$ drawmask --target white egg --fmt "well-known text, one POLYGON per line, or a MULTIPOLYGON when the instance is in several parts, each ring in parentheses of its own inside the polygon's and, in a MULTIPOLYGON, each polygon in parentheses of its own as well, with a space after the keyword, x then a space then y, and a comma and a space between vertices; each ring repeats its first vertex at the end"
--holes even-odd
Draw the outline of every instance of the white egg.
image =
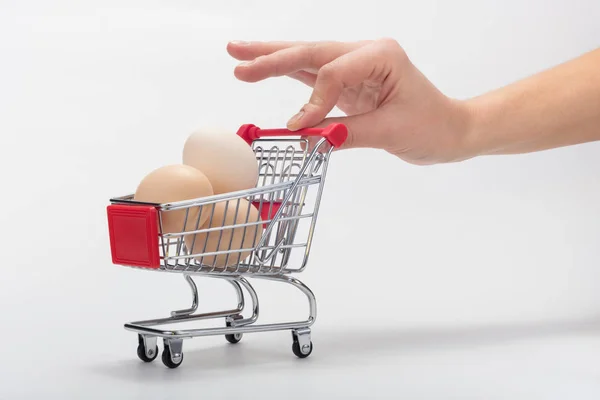
POLYGON ((183 164, 191 166, 198 169, 207 176, 211 183, 215 194, 218 194, 254 188, 258 180, 258 164, 252 148, 240 137, 236 133, 219 129, 202 129, 194 132, 188 137, 184 145, 183 154, 183 164))

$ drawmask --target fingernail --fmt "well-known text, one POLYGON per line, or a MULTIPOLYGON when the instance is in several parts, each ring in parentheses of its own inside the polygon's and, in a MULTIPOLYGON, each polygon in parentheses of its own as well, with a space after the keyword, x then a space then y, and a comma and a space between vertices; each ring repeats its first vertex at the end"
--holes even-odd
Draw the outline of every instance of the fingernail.
POLYGON ((287 124, 288 126, 288 127, 300 121, 300 120, 303 116, 305 113, 303 109, 302 109, 289 120, 287 124))
POLYGON ((235 40, 230 42, 230 43, 234 45, 242 46, 250 44, 250 42, 244 41, 235 40))

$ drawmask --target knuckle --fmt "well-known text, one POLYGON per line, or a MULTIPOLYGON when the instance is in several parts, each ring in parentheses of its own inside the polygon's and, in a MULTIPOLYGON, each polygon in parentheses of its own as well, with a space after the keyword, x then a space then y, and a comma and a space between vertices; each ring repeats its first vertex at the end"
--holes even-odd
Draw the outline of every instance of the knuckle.
POLYGON ((383 47, 390 48, 401 48, 401 47, 397 40, 394 39, 390 37, 384 37, 377 40, 377 42, 381 44, 383 47))
POLYGON ((396 56, 401 57, 405 57, 406 53, 398 41, 392 38, 385 37, 378 40, 378 44, 379 43, 383 52, 387 54, 396 56))
POLYGON ((338 69, 334 63, 330 63, 325 65, 319 70, 318 74, 321 79, 327 81, 335 81, 338 75, 338 69))

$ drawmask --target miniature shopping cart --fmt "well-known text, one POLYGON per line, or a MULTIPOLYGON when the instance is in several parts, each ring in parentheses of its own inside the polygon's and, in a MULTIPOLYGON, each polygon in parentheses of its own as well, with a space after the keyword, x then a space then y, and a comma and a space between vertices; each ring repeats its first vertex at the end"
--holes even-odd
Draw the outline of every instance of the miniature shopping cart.
POLYGON ((191 308, 171 312, 170 317, 127 323, 125 329, 138 333, 137 355, 145 362, 152 362, 158 355, 157 338, 163 338, 162 362, 169 368, 177 368, 183 361, 182 343, 185 338, 223 334, 229 343, 238 343, 244 333, 288 330, 292 331, 292 351, 298 358, 305 358, 311 354, 313 347, 310 328, 316 320, 316 301, 312 290, 291 275, 305 270, 309 256, 329 159, 333 149, 342 145, 347 136, 347 128, 341 124, 332 124, 325 128, 309 128, 294 132, 283 129, 260 129, 253 125, 242 125, 237 133, 254 149, 259 170, 256 188, 207 197, 164 204, 157 204, 136 202, 131 195, 111 199, 107 211, 112 260, 114 264, 148 270, 182 274, 191 288, 193 298, 191 308), (309 317, 304 321, 258 324, 259 306, 257 294, 247 278, 263 279, 286 283, 298 289, 308 297, 309 317), (232 285, 237 295, 237 307, 228 310, 198 314, 198 291, 192 276, 201 276, 224 279, 232 285), (229 212, 237 213, 232 223, 210 224, 199 225, 200 214, 209 211, 211 222, 218 203, 224 203, 229 212), (159 326, 175 323, 224 318, 224 326, 197 329, 163 330, 159 326), (175 212, 185 215, 180 231, 166 233, 161 229, 164 216, 175 212), (208 251, 201 246, 194 246, 191 235, 218 235, 218 245, 208 251), (252 229, 255 235, 249 244, 233 245, 233 233, 252 229), (250 296, 252 315, 244 317, 244 288, 250 296), (249 207, 244 208, 239 204, 252 204, 261 218, 249 218, 249 207))

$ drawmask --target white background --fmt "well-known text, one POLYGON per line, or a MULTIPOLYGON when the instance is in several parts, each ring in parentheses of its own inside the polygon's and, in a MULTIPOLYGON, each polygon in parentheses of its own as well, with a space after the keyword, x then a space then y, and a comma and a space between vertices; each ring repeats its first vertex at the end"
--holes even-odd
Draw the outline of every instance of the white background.
MULTIPOLYGON (((309 89, 284 78, 256 84, 243 84, 232 77, 235 63, 224 50, 228 40, 356 40, 392 36, 402 44, 415 64, 446 94, 460 98, 477 95, 572 58, 600 45, 600 2, 595 0, 415 1, 150 1, 0 1, 0 151, 2 274, 0 278, 0 398, 238 398, 243 392, 257 398, 338 398, 479 399, 596 399, 600 397, 600 290, 600 142, 523 156, 489 157, 453 165, 412 167, 382 152, 365 150, 336 153, 332 159, 310 262, 301 277, 318 295, 319 317, 313 331, 314 353, 305 361, 292 356, 289 332, 247 335, 239 346, 228 346, 222 337, 184 341, 185 361, 179 369, 167 370, 158 360, 149 366, 136 360, 136 335, 121 328, 124 322, 166 315, 172 309, 188 306, 189 296, 182 277, 120 268, 110 263, 105 208, 111 196, 129 194, 149 170, 179 160, 183 143, 190 131, 206 125, 220 125, 232 130, 245 123, 281 128, 308 98, 309 89)), ((305 316, 303 297, 274 285, 257 283, 264 317, 273 321, 305 316)), ((203 310, 233 305, 232 292, 221 282, 199 280, 203 310)))

